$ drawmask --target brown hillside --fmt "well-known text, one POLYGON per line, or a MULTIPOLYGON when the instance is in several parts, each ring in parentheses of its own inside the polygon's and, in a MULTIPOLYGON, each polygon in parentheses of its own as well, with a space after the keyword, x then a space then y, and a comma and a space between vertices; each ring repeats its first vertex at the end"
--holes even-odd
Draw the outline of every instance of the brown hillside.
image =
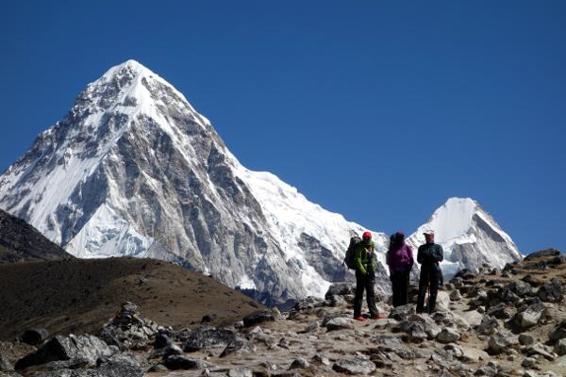
POLYGON ((220 324, 234 321, 262 306, 249 298, 217 282, 213 279, 166 262, 148 259, 122 258, 109 259, 83 260, 78 259, 41 262, 29 262, 0 265, 0 340, 8 340, 22 334, 25 329, 44 326, 50 333, 96 333, 106 321, 110 319, 124 301, 131 301, 138 305, 143 316, 164 325, 170 325, 176 328, 184 328, 199 323, 204 314, 217 315, 212 324, 220 324))
POLYGON ((25 261, 35 261, 65 259, 74 258, 60 247, 46 238, 37 230, 23 220, 11 215, 0 209, 0 264, 5 263, 11 263, 25 261))

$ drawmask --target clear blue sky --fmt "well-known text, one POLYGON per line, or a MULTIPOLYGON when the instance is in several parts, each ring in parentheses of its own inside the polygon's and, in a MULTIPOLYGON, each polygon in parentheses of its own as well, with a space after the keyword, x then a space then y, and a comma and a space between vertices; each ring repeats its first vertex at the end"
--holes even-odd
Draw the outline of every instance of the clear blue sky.
POLYGON ((234 154, 249 168, 273 172, 318 203, 372 229, 390 232, 403 228, 408 234, 427 219, 435 208, 451 196, 474 197, 508 231, 523 252, 551 246, 566 249, 566 1, 284 1, 163 1, 4 1, 0 18, 0 109, 2 116, 2 136, 0 140, 0 170, 4 170, 31 145, 35 136, 65 115, 79 91, 111 66, 133 57, 174 84, 200 112, 209 118, 234 154))

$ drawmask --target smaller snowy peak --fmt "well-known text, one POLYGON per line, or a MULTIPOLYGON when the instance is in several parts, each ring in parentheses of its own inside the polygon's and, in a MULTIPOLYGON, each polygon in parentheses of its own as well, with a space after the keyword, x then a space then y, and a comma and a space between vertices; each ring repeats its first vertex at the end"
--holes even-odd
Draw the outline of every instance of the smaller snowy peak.
POLYGON ((435 237, 438 242, 446 242, 467 233, 472 225, 473 216, 480 208, 477 202, 470 198, 458 198, 454 197, 447 200, 447 202, 440 207, 434 212, 426 226, 435 232, 435 237))
POLYGON ((470 198, 453 198, 449 199, 433 213, 429 221, 422 225, 409 237, 409 243, 416 248, 425 242, 423 232, 427 230, 435 231, 435 241, 444 247, 445 255, 445 260, 442 264, 443 269, 448 276, 460 269, 465 268, 477 271, 484 263, 494 267, 502 268, 506 263, 520 260, 521 256, 515 244, 507 233, 503 231, 494 218, 481 208, 478 202, 470 198))

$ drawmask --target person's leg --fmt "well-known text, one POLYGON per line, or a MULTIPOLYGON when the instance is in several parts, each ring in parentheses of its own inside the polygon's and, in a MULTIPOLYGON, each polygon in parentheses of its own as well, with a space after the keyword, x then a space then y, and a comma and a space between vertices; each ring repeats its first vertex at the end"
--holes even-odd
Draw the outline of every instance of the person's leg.
POLYGON ((357 271, 356 272, 356 289, 354 301, 354 318, 361 316, 361 311, 363 296, 365 281, 364 283, 363 275, 357 271))
POLYGON ((410 275, 410 271, 405 271, 400 274, 398 291, 399 289, 399 305, 406 305, 408 302, 408 290, 410 275))
POLYGON ((392 292, 392 303, 393 307, 396 307, 397 305, 397 298, 396 279, 396 274, 395 272, 391 272, 390 275, 391 286, 392 292))
POLYGON ((366 291, 367 300, 368 308, 369 311, 371 316, 374 317, 378 315, 379 314, 376 306, 375 299, 375 276, 373 273, 369 273, 366 279, 365 285, 366 291))
POLYGON ((440 282, 439 277, 435 276, 433 276, 430 281, 430 292, 427 307, 428 313, 431 314, 435 311, 436 302, 438 290, 440 282))
POLYGON ((416 309, 417 313, 422 313, 424 310, 424 303, 427 289, 428 289, 429 282, 429 278, 427 269, 423 266, 421 270, 420 278, 419 283, 419 291, 417 303, 417 307, 416 309))

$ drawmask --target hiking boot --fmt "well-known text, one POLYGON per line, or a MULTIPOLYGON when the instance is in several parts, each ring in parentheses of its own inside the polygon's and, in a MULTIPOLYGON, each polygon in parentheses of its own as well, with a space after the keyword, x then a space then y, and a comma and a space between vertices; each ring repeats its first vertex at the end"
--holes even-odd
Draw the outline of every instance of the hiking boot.
POLYGON ((358 316, 353 318, 355 319, 353 320, 362 321, 366 321, 366 318, 362 316, 358 316))

